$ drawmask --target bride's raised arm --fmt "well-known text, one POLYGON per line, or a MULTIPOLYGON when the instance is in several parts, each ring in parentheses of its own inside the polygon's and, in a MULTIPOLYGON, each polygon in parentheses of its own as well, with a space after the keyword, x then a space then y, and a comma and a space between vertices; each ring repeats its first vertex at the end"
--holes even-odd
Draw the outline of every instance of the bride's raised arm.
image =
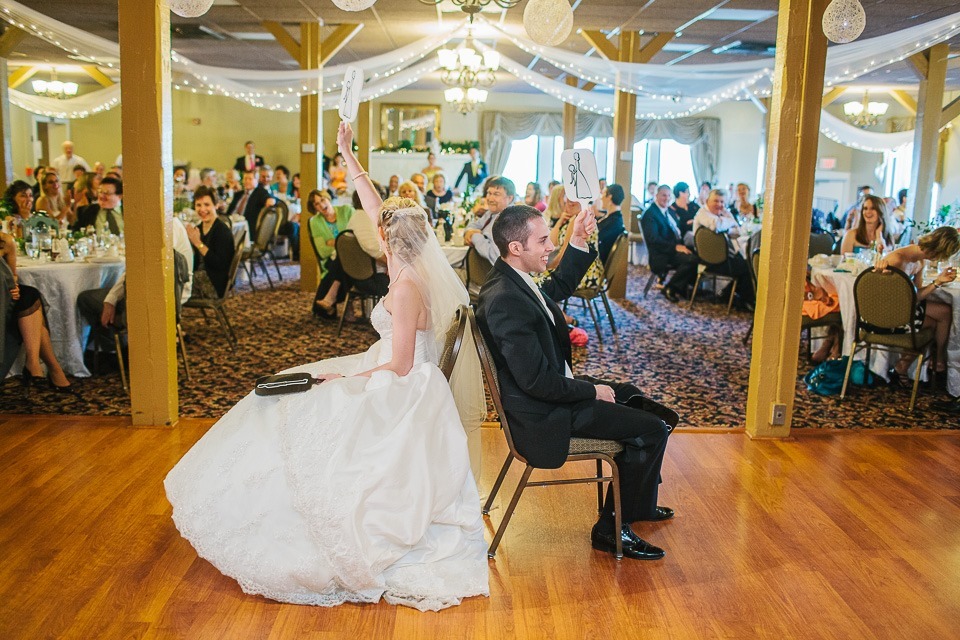
POLYGON ((364 210, 372 220, 374 227, 378 227, 378 216, 383 202, 369 175, 360 164, 353 151, 353 132, 349 123, 341 121, 338 131, 337 138, 338 147, 345 160, 349 174, 355 186, 364 210))

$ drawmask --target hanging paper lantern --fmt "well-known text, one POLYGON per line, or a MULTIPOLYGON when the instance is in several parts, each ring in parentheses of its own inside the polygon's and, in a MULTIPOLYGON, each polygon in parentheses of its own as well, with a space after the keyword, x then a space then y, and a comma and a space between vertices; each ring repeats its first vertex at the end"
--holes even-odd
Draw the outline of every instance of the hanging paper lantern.
POLYGON ((573 12, 567 0, 529 0, 524 10, 523 17, 523 23, 527 34, 535 43, 545 46, 557 46, 569 37, 573 27, 573 12))
POLYGON ((171 11, 180 17, 192 18, 201 16, 207 12, 213 4, 214 0, 169 0, 169 6, 171 11))
POLYGON ((837 43, 848 43, 858 38, 862 33, 865 27, 866 21, 865 11, 858 0, 833 0, 826 9, 822 21, 823 32, 830 41, 837 43))
POLYGON ((365 10, 373 6, 377 0, 332 0, 333 4, 342 10, 352 12, 356 12, 365 10))

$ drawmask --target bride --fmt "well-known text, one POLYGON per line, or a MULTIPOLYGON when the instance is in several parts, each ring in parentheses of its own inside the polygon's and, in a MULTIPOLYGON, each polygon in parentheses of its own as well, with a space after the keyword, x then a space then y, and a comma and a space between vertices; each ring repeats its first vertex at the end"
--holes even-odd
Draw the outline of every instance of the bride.
POLYGON ((464 423, 478 423, 485 407, 476 355, 462 351, 449 385, 436 364, 443 337, 458 305, 467 303, 467 293, 446 260, 421 208, 409 199, 381 199, 352 152, 352 130, 343 123, 337 138, 361 197, 363 208, 377 223, 391 278, 389 293, 374 309, 370 320, 382 338, 365 353, 331 359, 291 369, 324 379, 320 385, 304 393, 267 397, 249 394, 220 419, 166 476, 165 486, 176 526, 201 556, 239 583, 243 591, 290 603, 333 606, 346 602, 376 602, 382 597, 388 602, 432 611, 459 604, 464 597, 489 595, 486 550, 477 488, 472 474, 464 423))

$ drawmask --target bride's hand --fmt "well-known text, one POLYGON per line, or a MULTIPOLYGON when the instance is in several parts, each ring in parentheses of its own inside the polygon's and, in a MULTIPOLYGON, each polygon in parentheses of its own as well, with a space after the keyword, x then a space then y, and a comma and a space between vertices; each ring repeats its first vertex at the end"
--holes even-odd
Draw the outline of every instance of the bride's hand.
POLYGON ((330 373, 328 374, 323 374, 316 376, 316 380, 320 381, 320 383, 330 380, 336 379, 345 377, 340 374, 334 373, 330 373))
POLYGON ((344 155, 353 155, 352 145, 353 137, 353 132, 349 123, 341 121, 339 125, 337 136, 337 143, 340 153, 344 155))

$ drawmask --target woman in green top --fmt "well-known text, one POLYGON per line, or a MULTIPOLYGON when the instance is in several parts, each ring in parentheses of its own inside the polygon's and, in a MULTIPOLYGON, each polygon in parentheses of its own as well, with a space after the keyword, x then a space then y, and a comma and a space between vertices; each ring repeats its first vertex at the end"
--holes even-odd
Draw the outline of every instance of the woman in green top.
POLYGON ((333 205, 328 191, 314 190, 308 195, 307 208, 312 215, 309 221, 309 227, 320 268, 321 278, 314 305, 314 313, 321 317, 331 318, 336 316, 336 303, 344 297, 341 293, 341 281, 344 275, 338 261, 334 255, 337 236, 345 230, 354 212, 354 208, 349 205, 333 205))

